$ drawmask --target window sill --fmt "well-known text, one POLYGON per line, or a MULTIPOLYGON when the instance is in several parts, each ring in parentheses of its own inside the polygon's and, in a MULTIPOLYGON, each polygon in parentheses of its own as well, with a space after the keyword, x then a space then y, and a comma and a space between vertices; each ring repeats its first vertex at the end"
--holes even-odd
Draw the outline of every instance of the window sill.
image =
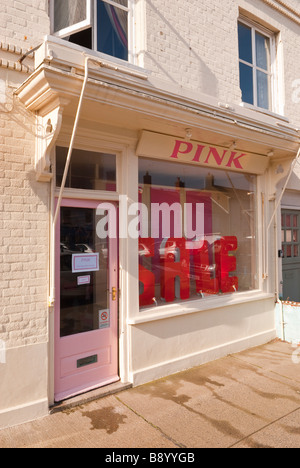
POLYGON ((107 69, 116 72, 124 73, 127 75, 144 80, 148 80, 149 76, 149 72, 143 68, 133 63, 129 60, 127 61, 90 49, 84 47, 67 41, 54 35, 49 35, 44 37, 44 42, 35 54, 35 70, 46 60, 50 58, 52 63, 58 62, 71 67, 84 67, 84 58, 87 57, 93 58, 97 61, 101 62, 102 69, 107 69))
POLYGON ((289 119, 280 114, 273 112, 269 110, 252 105, 248 103, 243 102, 239 104, 241 105, 240 106, 254 111, 257 112, 268 115, 268 116, 281 120, 286 123, 289 123, 289 119))
MULTIPOLYGON (((68 188, 64 188, 64 198, 68 198, 85 199, 99 200, 99 205, 102 200, 108 201, 119 201, 120 196, 118 192, 108 191, 94 190, 80 189, 68 188)), ((60 187, 55 187, 55 196, 58 197, 60 192, 60 187)))
POLYGON ((136 317, 128 320, 128 325, 139 325, 145 323, 183 316, 210 310, 229 307, 249 302, 255 302, 263 300, 274 299, 274 294, 265 293, 260 290, 253 290, 253 291, 237 293, 225 296, 212 297, 200 300, 196 300, 187 302, 166 305, 155 308, 148 309, 144 309, 140 313, 140 317, 136 317))

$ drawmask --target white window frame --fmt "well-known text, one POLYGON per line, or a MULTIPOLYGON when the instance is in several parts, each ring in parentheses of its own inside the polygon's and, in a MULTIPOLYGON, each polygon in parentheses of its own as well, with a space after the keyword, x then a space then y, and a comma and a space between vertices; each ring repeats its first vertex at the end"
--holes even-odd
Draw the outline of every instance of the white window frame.
POLYGON ((274 113, 278 112, 277 91, 277 73, 276 50, 276 34, 260 25, 247 19, 241 17, 238 19, 238 23, 250 28, 251 28, 251 43, 253 59, 253 63, 252 64, 239 58, 239 64, 241 63, 250 67, 256 72, 253 75, 253 97, 254 102, 253 104, 242 102, 243 106, 257 109, 266 112, 274 113), (256 32, 268 38, 270 42, 270 67, 267 74, 265 69, 262 69, 256 65, 256 45, 255 36, 256 32), (269 76, 269 108, 267 109, 258 106, 257 87, 257 71, 260 71, 269 76))
MULTIPOLYGON (((87 0, 86 9, 86 20, 80 22, 56 32, 54 32, 54 0, 49 0, 50 4, 50 8, 51 34, 62 39, 66 37, 84 30, 91 27, 92 29, 92 50, 98 53, 97 34, 97 13, 96 15, 97 7, 97 0, 87 0)), ((133 42, 134 34, 134 10, 135 0, 128 0, 128 7, 125 7, 111 0, 102 0, 106 3, 128 12, 128 63, 134 63, 136 54, 134 52, 133 42)))
POLYGON ((86 0, 86 19, 80 22, 73 25, 67 27, 56 32, 54 32, 54 6, 55 0, 50 0, 50 10, 51 30, 51 34, 57 37, 63 38, 70 35, 81 31, 88 28, 88 27, 92 27, 92 0, 86 0))

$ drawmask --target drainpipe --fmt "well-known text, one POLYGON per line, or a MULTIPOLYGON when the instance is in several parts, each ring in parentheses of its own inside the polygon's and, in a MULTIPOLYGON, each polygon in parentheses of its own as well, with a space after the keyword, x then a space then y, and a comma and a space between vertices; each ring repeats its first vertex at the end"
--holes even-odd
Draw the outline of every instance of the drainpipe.
POLYGON ((79 120, 84 96, 88 80, 89 62, 93 62, 101 66, 102 62, 90 57, 85 56, 85 71, 84 80, 81 92, 73 128, 69 147, 62 181, 59 194, 58 200, 55 209, 55 191, 54 182, 52 182, 51 195, 52 203, 51 210, 52 221, 51 232, 51 244, 52 250, 50 270, 50 286, 49 307, 53 307, 55 302, 55 230, 59 212, 60 212, 61 203, 66 182, 66 180, 70 164, 75 138, 79 120))
POLYGON ((55 227, 57 222, 58 214, 60 209, 61 203, 62 198, 68 172, 72 154, 74 142, 76 134, 79 119, 82 106, 83 99, 86 87, 88 80, 88 66, 89 60, 101 65, 101 61, 97 62, 94 58, 86 57, 85 60, 85 75, 80 97, 74 124, 68 152, 62 181, 61 185, 57 204, 54 218, 53 222, 55 227))
POLYGON ((50 244, 49 249, 50 253, 49 258, 49 291, 48 306, 53 308, 55 300, 55 226, 53 221, 55 212, 55 180, 52 179, 51 184, 50 215, 51 219, 50 226, 51 226, 50 231, 50 244))

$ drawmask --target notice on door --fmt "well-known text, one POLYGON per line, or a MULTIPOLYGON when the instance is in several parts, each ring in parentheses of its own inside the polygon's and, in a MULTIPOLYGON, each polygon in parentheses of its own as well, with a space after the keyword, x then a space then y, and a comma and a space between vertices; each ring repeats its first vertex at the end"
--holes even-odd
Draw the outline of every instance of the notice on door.
POLYGON ((72 257, 72 273, 92 272, 99 271, 99 253, 93 253, 91 254, 73 254, 72 257))
POLYGON ((83 285, 89 285, 91 282, 91 276, 89 275, 87 276, 79 276, 77 279, 77 284, 78 286, 83 285))
POLYGON ((105 309, 107 310, 100 310, 99 313, 99 329, 103 329, 110 328, 110 313, 109 309, 105 309))

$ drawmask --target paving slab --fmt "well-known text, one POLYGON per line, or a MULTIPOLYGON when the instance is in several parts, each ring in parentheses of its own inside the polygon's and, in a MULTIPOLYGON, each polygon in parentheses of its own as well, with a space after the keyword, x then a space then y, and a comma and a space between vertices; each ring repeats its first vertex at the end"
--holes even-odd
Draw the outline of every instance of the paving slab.
POLYGON ((300 410, 298 410, 278 420, 267 426, 236 444, 234 448, 292 448, 294 449, 299 448, 300 428, 300 410))
POLYGON ((155 449, 236 448, 256 448, 261 447, 284 448, 300 448, 300 361, 297 350, 287 343, 276 341, 271 343, 206 364, 136 388, 125 389, 121 392, 91 401, 85 400, 73 407, 64 404, 60 411, 36 421, 0 431, 0 448, 99 448, 128 449, 142 448, 155 449))
POLYGON ((201 447, 208 448, 220 448, 233 446, 239 441, 289 413, 296 410, 300 407, 300 384, 276 373, 269 371, 267 367, 265 371, 259 366, 251 364, 237 356, 231 356, 212 363, 143 386, 121 394, 120 400, 171 437, 183 446, 193 448, 201 447))
POLYGON ((286 343, 276 340, 262 347, 250 349, 238 354, 238 358, 264 370, 268 370, 291 379, 300 384, 300 347, 291 345, 290 343, 286 343))
POLYGON ((146 448, 150 446, 154 448, 175 448, 174 444, 157 430, 135 414, 113 396, 109 396, 93 402, 74 408, 55 413, 36 421, 0 431, 0 448, 146 448))

